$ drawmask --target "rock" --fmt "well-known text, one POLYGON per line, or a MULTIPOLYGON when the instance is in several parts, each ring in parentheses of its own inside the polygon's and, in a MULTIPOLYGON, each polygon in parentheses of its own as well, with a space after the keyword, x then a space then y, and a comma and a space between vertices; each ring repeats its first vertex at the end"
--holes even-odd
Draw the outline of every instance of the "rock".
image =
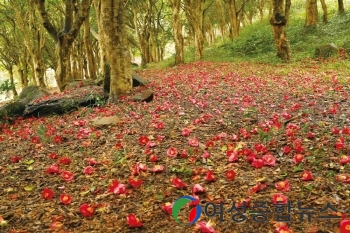
POLYGON ((109 117, 98 117, 93 119, 92 121, 92 125, 96 127, 99 127, 113 125, 117 125, 120 121, 121 120, 117 117, 115 116, 111 116, 109 117))
POLYGON ((108 98, 108 94, 104 92, 102 87, 96 86, 87 86, 85 87, 69 90, 50 96, 50 98, 41 99, 37 99, 27 104, 24 112, 23 116, 43 116, 55 114, 61 114, 75 110, 82 106, 92 106, 96 105, 99 101, 103 101, 108 98))
POLYGON ((338 47, 334 44, 332 43, 330 44, 318 46, 315 50, 315 57, 318 58, 326 58, 339 56, 339 51, 338 47))
POLYGON ((143 86, 149 83, 148 81, 144 79, 140 76, 133 70, 132 73, 133 87, 142 86, 143 86))
POLYGON ((0 120, 8 120, 8 118, 12 118, 14 117, 21 116, 22 115, 25 108, 25 104, 20 100, 18 100, 16 101, 10 102, 0 107, 0 120))
POLYGON ((95 81, 91 79, 89 80, 76 80, 66 83, 66 86, 65 84, 64 90, 71 90, 77 88, 83 87, 91 85, 95 85, 95 81))
POLYGON ((29 86, 25 88, 24 88, 20 94, 18 99, 21 100, 22 100, 23 103, 26 104, 32 101, 32 100, 40 98, 46 95, 49 95, 49 93, 45 90, 37 86, 29 86))
POLYGON ((138 93, 133 96, 132 95, 132 100, 135 101, 144 102, 142 101, 149 102, 153 100, 153 91, 148 89, 140 93, 138 93))
POLYGON ((342 47, 347 55, 350 55, 350 40, 346 41, 345 41, 342 47))
POLYGON ((14 101, 10 101, 10 102, 0 107, 0 120, 7 119, 5 120, 10 119, 15 117, 23 115, 25 109, 27 104, 36 99, 39 99, 45 96, 49 96, 49 93, 43 89, 37 86, 29 86, 25 88, 24 88, 22 92, 20 94, 18 100, 14 101))

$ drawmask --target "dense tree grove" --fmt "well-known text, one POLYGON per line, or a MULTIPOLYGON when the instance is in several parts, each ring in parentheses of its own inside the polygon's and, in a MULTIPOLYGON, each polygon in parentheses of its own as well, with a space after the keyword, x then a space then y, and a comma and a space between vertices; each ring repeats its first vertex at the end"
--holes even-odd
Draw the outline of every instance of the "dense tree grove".
MULTIPOLYGON (((196 60, 202 59, 204 55, 204 45, 213 43, 217 40, 234 40, 240 35, 240 29, 256 20, 263 21, 269 19, 276 44, 277 55, 287 63, 290 59, 290 51, 286 34, 283 28, 288 25, 291 1, 273 0, 159 0, 110 0, 106 1, 96 0, 3 0, 0 4, 0 61, 1 65, 9 74, 11 83, 15 82, 13 74, 15 68, 19 75, 18 81, 22 87, 32 84, 44 87, 48 85, 45 79, 45 70, 51 68, 55 70, 55 78, 59 89, 63 91, 67 82, 76 79, 91 79, 104 78, 107 64, 111 67, 111 97, 130 90, 131 81, 129 77, 131 72, 130 59, 135 56, 140 56, 143 68, 149 63, 162 61, 169 52, 174 56, 174 64, 184 63, 185 53, 189 47, 194 47, 196 60)), ((305 26, 316 26, 318 22, 317 0, 306 0, 305 5, 305 26)), ((323 13, 323 23, 327 22, 327 6, 324 0, 320 0, 323 13)), ((338 0, 338 10, 340 14, 345 11, 343 1, 338 0)))

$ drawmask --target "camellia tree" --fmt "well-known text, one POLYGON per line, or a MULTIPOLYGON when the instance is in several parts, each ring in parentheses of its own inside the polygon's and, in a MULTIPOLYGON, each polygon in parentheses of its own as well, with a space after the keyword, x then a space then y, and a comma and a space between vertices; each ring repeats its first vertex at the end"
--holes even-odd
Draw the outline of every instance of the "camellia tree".
POLYGON ((270 24, 272 25, 273 29, 274 38, 277 50, 277 56, 283 60, 285 62, 289 62, 290 60, 290 48, 289 44, 285 30, 285 26, 287 23, 289 13, 290 1, 291 0, 285 0, 287 1, 286 5, 284 0, 273 0, 273 13, 271 18, 270 19, 270 24))
POLYGON ((132 74, 131 59, 127 34, 125 26, 125 8, 123 0, 101 0, 96 4, 99 5, 101 10, 99 20, 101 20, 100 25, 100 34, 103 38, 103 46, 106 53, 106 57, 110 67, 110 80, 105 78, 105 82, 110 82, 109 98, 109 102, 114 102, 121 94, 126 93, 132 89, 132 74))
POLYGON ((45 0, 35 0, 35 5, 42 19, 43 25, 52 38, 56 44, 56 54, 57 60, 56 77, 56 81, 60 91, 64 90, 65 85, 68 80, 72 79, 71 74, 70 64, 71 48, 73 43, 79 32, 79 30, 86 18, 89 14, 90 6, 92 2, 91 0, 82 0, 79 4, 69 0, 64 1, 65 5, 64 27, 60 32, 51 21, 47 9, 46 11, 45 0))

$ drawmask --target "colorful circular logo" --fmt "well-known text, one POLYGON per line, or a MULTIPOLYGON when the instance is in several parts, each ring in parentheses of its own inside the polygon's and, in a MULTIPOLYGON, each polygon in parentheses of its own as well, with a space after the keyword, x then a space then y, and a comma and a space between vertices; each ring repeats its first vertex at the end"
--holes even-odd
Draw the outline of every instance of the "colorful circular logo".
MULTIPOLYGON (((195 201, 196 199, 190 196, 182 196, 174 202, 172 209, 172 215, 176 221, 177 222, 180 224, 184 224, 183 223, 179 221, 178 216, 180 211, 183 206, 192 201, 195 201)), ((192 225, 193 224, 200 218, 202 211, 202 209, 200 205, 198 205, 191 209, 191 210, 188 217, 189 222, 188 225, 192 225)))

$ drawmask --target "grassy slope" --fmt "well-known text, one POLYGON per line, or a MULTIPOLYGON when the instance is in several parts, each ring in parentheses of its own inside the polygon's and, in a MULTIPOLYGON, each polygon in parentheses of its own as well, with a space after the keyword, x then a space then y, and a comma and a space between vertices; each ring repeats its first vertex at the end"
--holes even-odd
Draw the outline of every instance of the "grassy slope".
MULTIPOLYGON (((316 29, 308 29, 304 27, 305 19, 303 5, 299 6, 293 6, 290 20, 290 24, 286 28, 287 35, 290 43, 292 54, 292 62, 297 63, 307 58, 313 58, 316 46, 330 43, 334 43, 339 47, 343 46, 345 42, 349 40, 350 30, 349 24, 350 22, 350 14, 348 11, 340 17, 335 10, 330 7, 328 15, 329 22, 326 24, 322 23, 322 13, 321 8, 319 14, 319 23, 316 29)), ((272 64, 281 63, 281 61, 275 56, 276 52, 271 26, 269 24, 268 19, 262 22, 257 22, 252 25, 247 26, 242 29, 239 37, 233 41, 226 41, 223 43, 219 38, 216 45, 205 48, 204 60, 224 62, 225 61, 241 61, 260 62, 272 64)), ((159 64, 151 64, 150 67, 167 67, 172 65, 174 61, 174 56, 159 64)), ((185 63, 194 61, 194 48, 188 48, 185 54, 185 63)))

